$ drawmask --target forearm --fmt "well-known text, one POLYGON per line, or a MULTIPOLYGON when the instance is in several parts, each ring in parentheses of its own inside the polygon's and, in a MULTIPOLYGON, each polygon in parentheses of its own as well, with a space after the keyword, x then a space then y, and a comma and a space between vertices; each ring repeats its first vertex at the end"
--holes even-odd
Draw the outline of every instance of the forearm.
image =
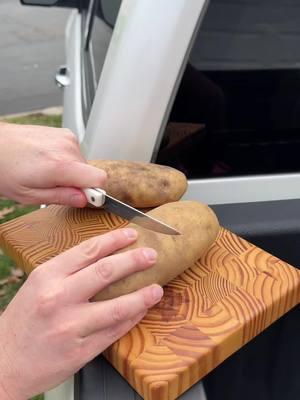
MULTIPOLYGON (((1 379, 0 377, 0 399, 3 400, 27 400, 26 398, 22 397, 16 397, 9 394, 4 385, 5 384, 1 382, 2 377, 1 379)), ((2 372, 0 367, 0 375, 2 375, 2 372)))
POLYGON ((0 124, 0 194, 6 197, 11 198, 11 193, 10 186, 13 186, 13 181, 10 185, 10 181, 12 181, 9 176, 9 170, 13 170, 15 162, 14 157, 14 149, 17 145, 16 141, 13 127, 18 126, 1 121, 0 124))
POLYGON ((0 399, 3 400, 27 400, 25 399, 17 398, 13 396, 9 393, 9 383, 7 377, 7 370, 2 364, 3 360, 2 357, 2 353, 0 356, 1 357, 0 364, 0 399))
POLYGON ((5 328, 5 324, 3 327, 3 315, 0 319, 0 400, 27 400, 21 395, 17 395, 15 389, 15 385, 16 381, 19 381, 18 377, 16 376, 14 367, 12 364, 13 361, 10 362, 6 347, 9 345, 8 340, 13 340, 13 338, 9 338, 8 333, 7 335, 5 328))
MULTIPOLYGON (((0 396, 1 400, 15 400, 11 397, 10 397, 4 388, 4 387, 1 383, 1 379, 0 381, 0 396)), ((2 371, 0 369, 0 375, 2 375, 2 371)))

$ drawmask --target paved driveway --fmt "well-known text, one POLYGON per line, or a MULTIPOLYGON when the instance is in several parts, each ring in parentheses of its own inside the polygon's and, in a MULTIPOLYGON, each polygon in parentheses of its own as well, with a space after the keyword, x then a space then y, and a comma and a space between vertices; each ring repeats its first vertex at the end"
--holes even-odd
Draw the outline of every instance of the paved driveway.
POLYGON ((54 85, 54 74, 58 65, 64 63, 64 29, 70 10, 58 8, 29 7, 21 6, 18 0, 0 0, 0 115, 23 112, 45 107, 62 105, 62 92, 54 85))

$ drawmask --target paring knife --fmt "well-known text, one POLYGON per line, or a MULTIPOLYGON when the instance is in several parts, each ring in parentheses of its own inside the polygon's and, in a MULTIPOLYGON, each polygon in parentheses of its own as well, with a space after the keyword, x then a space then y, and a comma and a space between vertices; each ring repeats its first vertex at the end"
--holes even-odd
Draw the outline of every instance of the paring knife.
POLYGON ((96 188, 90 188, 86 189, 82 189, 87 198, 89 204, 93 205, 95 207, 101 207, 109 212, 117 215, 131 222, 156 232, 171 235, 180 235, 180 232, 179 232, 170 226, 132 207, 127 204, 122 202, 107 194, 104 189, 96 188))

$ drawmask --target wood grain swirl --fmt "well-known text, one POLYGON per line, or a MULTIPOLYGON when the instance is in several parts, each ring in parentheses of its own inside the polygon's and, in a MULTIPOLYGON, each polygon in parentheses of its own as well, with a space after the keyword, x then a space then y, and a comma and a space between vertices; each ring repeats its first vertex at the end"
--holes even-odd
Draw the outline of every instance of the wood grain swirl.
MULTIPOLYGON (((105 356, 119 372, 137 391, 143 397, 148 400, 171 400, 175 399, 234 352, 244 345, 299 302, 300 298, 300 274, 298 270, 240 238, 231 232, 221 228, 217 241, 199 260, 181 275, 173 280, 164 288, 165 294, 160 303, 151 309, 138 325, 104 352, 105 356)), ((103 211, 89 209, 79 210, 58 206, 51 206, 4 224, 0 228, 0 244, 5 251, 12 256, 19 265, 29 272, 40 264, 67 249, 89 238, 126 225, 127 222, 103 211)))

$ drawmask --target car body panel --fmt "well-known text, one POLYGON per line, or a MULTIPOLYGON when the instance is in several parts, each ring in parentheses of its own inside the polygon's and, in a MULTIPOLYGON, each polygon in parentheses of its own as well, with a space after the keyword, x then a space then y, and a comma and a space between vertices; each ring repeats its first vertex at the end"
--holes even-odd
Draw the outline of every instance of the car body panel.
MULTIPOLYGON (((142 398, 127 382, 101 355, 92 361, 76 375, 75 383, 77 400, 138 400, 142 400, 142 398)), ((199 382, 194 385, 186 392, 177 399, 179 400, 207 400, 202 383, 203 382, 199 382)))
POLYGON ((63 104, 64 108, 63 117, 63 126, 73 131, 81 142, 83 140, 85 129, 82 110, 82 87, 81 83, 82 79, 81 64, 79 61, 81 58, 80 49, 81 51, 81 16, 78 10, 73 10, 67 24, 66 31, 65 47, 66 55, 66 66, 69 76, 70 84, 64 88, 63 97, 63 104))
POLYGON ((185 199, 202 201, 208 204, 222 204, 255 202, 279 200, 296 199, 300 198, 300 174, 275 174, 273 175, 267 175, 223 178, 217 178, 189 180, 188 188, 183 198, 185 199))
POLYGON ((60 385, 59 385, 55 388, 49 391, 44 394, 44 400, 74 400, 74 377, 71 377, 66 381, 60 385))
POLYGON ((193 35, 199 24, 205 12, 208 1, 200 0, 191 0, 187 3, 180 0, 165 0, 158 8, 156 3, 145 0, 123 0, 104 65, 95 99, 92 108, 83 142, 83 148, 87 158, 120 159, 147 161, 151 161, 156 144, 160 142, 160 133, 164 126, 169 105, 174 95, 174 90, 188 53, 193 35), (189 25, 185 24, 185 19, 190 20, 189 25))

